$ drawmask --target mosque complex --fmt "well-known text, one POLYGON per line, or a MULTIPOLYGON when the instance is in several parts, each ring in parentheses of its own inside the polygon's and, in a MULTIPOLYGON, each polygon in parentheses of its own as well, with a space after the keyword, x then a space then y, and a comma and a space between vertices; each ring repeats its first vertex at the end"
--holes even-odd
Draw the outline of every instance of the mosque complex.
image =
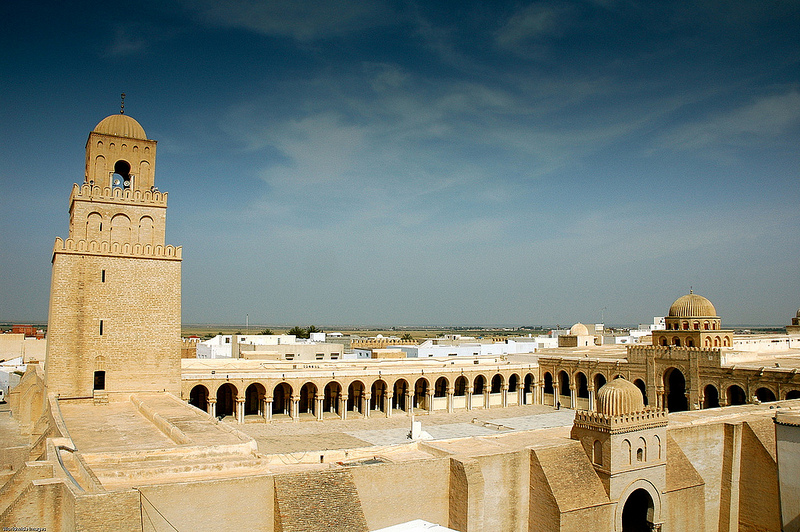
POLYGON ((20 383, 9 392, 10 413, 0 412, 0 525, 4 530, 93 531, 258 529, 273 532, 415 530, 413 523, 460 531, 800 531, 800 310, 783 334, 739 335, 724 327, 711 300, 691 292, 675 300, 649 344, 600 346, 585 325, 577 324, 553 346, 522 353, 452 357, 300 360, 252 351, 230 359, 181 359, 181 247, 165 244, 167 195, 155 182, 156 143, 132 117, 121 113, 105 118, 88 134, 84 182, 72 186, 68 235, 54 243, 45 364, 30 363, 20 383))

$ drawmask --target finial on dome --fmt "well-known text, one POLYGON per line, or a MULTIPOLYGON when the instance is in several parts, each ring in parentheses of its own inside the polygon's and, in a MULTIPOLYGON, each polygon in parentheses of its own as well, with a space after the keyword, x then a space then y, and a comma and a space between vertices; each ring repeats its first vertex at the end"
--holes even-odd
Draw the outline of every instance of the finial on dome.
POLYGON ((121 101, 120 114, 124 114, 124 105, 125 93, 121 93, 121 101))
MULTIPOLYGON (((690 287, 690 292, 688 293, 693 294, 693 290, 691 286, 690 287)), ((124 95, 123 96, 124 98, 124 95)))

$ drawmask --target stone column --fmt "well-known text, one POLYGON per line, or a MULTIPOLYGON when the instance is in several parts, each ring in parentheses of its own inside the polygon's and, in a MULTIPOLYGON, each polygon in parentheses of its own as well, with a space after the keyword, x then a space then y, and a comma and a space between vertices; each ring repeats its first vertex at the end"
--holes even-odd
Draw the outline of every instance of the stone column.
POLYGON ((209 415, 213 418, 216 418, 216 406, 217 400, 213 397, 209 397, 208 400, 208 411, 209 415))
POLYGON ((340 399, 340 416, 342 420, 346 420, 347 418, 347 409, 349 397, 346 395, 341 395, 339 401, 340 399))
POLYGON ((446 389, 447 403, 447 412, 451 414, 454 410, 454 390, 451 386, 446 389))
POLYGON ((656 388, 656 392, 657 406, 658 410, 663 410, 665 409, 664 398, 664 387, 662 386, 657 386, 656 388))
POLYGON ((316 409, 317 416, 316 416, 318 421, 322 421, 324 412, 323 410, 324 406, 324 400, 318 396, 317 395, 316 402, 316 409))
POLYGON ((265 406, 264 415, 265 419, 267 422, 271 421, 272 417, 273 398, 271 397, 266 397, 265 400, 265 406))
POLYGON ((483 395, 484 409, 489 409, 490 407, 490 396, 491 388, 485 385, 483 395))
POLYGON ((505 382, 501 387, 501 404, 504 409, 508 406, 508 393, 509 387, 507 382, 505 382))
POLYGON ((300 396, 292 396, 291 399, 290 415, 294 423, 299 421, 299 406, 300 396))
POLYGON ((394 395, 393 392, 387 389, 385 397, 386 416, 387 418, 392 416, 392 412, 393 408, 392 403, 394 395))
POLYGON ((574 384, 570 384, 570 408, 574 410, 577 406, 577 392, 574 384))
POLYGON ((591 411, 595 411, 595 389, 593 385, 588 386, 589 402, 588 409, 591 411))
POLYGON ((369 418, 370 416, 370 409, 371 393, 367 393, 362 396, 362 404, 366 407, 364 408, 363 409, 363 413, 365 418, 369 418))
POLYGON ((472 396, 474 389, 472 386, 468 386, 466 390, 466 407, 468 411, 473 409, 472 408, 472 396))
POLYGON ((434 393, 432 390, 428 390, 427 393, 427 409, 430 414, 433 410, 433 403, 434 393))
POLYGON ((244 414, 245 410, 244 408, 245 398, 237 398, 236 403, 237 423, 244 423, 244 414))
POLYGON ((406 399, 406 412, 408 416, 412 416, 413 414, 413 392, 409 390, 407 390, 405 395, 406 399))

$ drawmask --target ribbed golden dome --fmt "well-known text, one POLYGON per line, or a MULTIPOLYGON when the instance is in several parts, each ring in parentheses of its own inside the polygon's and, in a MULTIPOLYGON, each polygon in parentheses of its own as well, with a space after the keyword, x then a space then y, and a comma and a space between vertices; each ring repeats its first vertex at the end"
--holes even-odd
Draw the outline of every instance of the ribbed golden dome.
POLYGON ((588 336, 589 332, 587 327, 581 323, 577 323, 571 327, 569 334, 573 336, 588 336))
POLYGON ((716 317, 717 315, 715 308, 711 302, 705 297, 690 292, 690 293, 679 298, 673 303, 669 310, 668 317, 716 317))
POLYGON ((142 126, 134 119, 127 115, 121 114, 115 114, 107 117, 97 124, 93 131, 98 133, 116 136, 124 137, 147 140, 145 132, 142 126))
POLYGON ((616 378, 599 389, 597 393, 597 411, 605 415, 614 416, 628 414, 644 410, 644 402, 642 393, 636 385, 622 378, 616 378))

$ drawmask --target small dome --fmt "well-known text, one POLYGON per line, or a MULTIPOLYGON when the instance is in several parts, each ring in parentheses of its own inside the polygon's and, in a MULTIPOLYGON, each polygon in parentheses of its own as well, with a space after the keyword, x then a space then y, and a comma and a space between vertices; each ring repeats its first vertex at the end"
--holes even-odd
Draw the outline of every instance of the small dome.
POLYGON ((717 315, 715 308, 711 302, 705 297, 690 292, 690 293, 679 298, 673 303, 669 310, 669 317, 716 317, 717 315))
POLYGON ((597 398, 598 412, 611 416, 624 415, 644 410, 644 402, 642 393, 636 385, 622 378, 616 378, 599 389, 597 393, 597 398))
POLYGON ((799 308, 796 314, 796 317, 799 318, 800 318, 800 310, 799 308))
POLYGON ((97 133, 123 137, 147 140, 145 132, 142 126, 134 119, 129 116, 122 114, 115 114, 107 117, 97 124, 93 131, 97 133))
POLYGON ((589 332, 586 326, 581 323, 577 323, 571 327, 570 332, 570 336, 588 336, 589 332))

